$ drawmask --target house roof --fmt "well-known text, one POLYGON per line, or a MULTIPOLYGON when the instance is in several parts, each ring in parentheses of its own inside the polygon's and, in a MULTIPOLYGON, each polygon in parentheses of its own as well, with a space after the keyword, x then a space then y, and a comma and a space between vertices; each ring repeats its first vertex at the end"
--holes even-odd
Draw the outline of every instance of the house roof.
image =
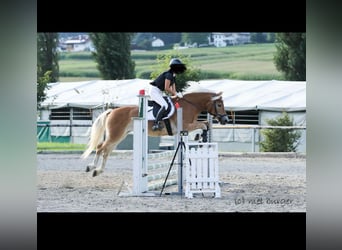
MULTIPOLYGON (((189 87, 186 91, 202 88, 217 92, 222 91, 226 110, 238 111, 241 110, 258 110, 281 111, 306 111, 306 82, 298 81, 277 81, 273 80, 261 81, 221 80, 205 80, 197 82, 189 82, 189 87)), ((53 108, 69 106, 75 107, 94 108, 98 106, 109 104, 113 106, 138 105, 138 91, 144 88, 147 94, 150 80, 142 79, 130 79, 128 80, 101 80, 89 81, 54 83, 49 84, 50 88, 46 91, 47 97, 41 106, 47 108, 53 108)))

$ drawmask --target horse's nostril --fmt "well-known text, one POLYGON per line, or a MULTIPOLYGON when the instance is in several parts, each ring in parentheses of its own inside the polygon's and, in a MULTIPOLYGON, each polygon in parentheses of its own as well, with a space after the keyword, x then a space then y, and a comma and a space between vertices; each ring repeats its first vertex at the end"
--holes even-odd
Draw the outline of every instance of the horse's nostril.
POLYGON ((227 116, 223 116, 225 117, 222 117, 221 122, 221 124, 225 125, 226 124, 230 121, 229 120, 227 116))

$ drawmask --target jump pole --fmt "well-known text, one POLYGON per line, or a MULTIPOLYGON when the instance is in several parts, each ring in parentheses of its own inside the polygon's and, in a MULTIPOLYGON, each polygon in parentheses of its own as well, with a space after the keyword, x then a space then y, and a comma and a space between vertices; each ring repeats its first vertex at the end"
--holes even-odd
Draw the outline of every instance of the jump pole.
MULTIPOLYGON (((183 194, 183 164, 179 164, 183 162, 183 153, 182 155, 183 150, 181 147, 181 153, 178 153, 178 192, 179 194, 183 194)), ((180 142, 181 135, 180 134, 183 129, 183 108, 179 107, 178 109, 177 107, 177 140, 176 138, 177 146, 180 142)))
MULTIPOLYGON (((133 117, 133 160, 133 183, 132 196, 153 196, 156 194, 148 192, 148 120, 146 116, 147 112, 147 97, 143 89, 139 91, 139 110, 138 117, 133 117)), ((181 164, 183 161, 183 145, 180 149, 180 154, 178 151, 178 192, 174 194, 183 194, 183 164, 181 164)), ((181 141, 181 132, 183 127, 183 123, 182 108, 177 108, 177 133, 175 142, 177 146, 181 141)))
POLYGON ((148 180, 147 176, 148 160, 148 123, 146 115, 147 99, 145 95, 145 91, 143 89, 139 91, 139 117, 134 117, 133 120, 134 131, 133 142, 133 186, 132 195, 138 196, 142 195, 148 191, 148 180))

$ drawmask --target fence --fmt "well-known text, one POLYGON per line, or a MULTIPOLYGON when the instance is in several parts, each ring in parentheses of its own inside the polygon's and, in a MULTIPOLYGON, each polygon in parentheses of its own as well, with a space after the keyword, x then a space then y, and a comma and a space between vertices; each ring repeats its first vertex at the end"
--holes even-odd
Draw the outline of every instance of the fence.
MULTIPOLYGON (((262 129, 288 129, 286 130, 293 129, 306 130, 306 126, 279 126, 259 125, 212 125, 212 131, 226 129, 248 129, 252 131, 251 134, 251 152, 255 152, 256 144, 256 131, 262 129)), ((210 135, 210 140, 212 140, 213 136, 213 131, 210 135)))
MULTIPOLYGON (((78 143, 73 138, 73 136, 76 136, 75 131, 71 128, 82 128, 86 127, 90 128, 92 124, 50 124, 49 121, 39 121, 37 124, 37 140, 40 142, 45 141, 52 142, 50 141, 65 142, 71 142, 78 143), (51 140, 50 130, 49 132, 50 127, 67 127, 68 131, 62 135, 58 136, 54 136, 51 140)), ((241 129, 247 129, 252 131, 250 137, 250 145, 249 150, 252 152, 256 152, 256 146, 258 137, 256 131, 262 129, 293 129, 306 130, 306 126, 279 126, 257 125, 222 125, 212 124, 212 129, 209 134, 210 141, 218 141, 221 147, 221 151, 231 151, 223 148, 223 144, 227 142, 226 140, 222 140, 222 136, 216 136, 221 140, 217 140, 213 134, 218 131, 222 130, 241 129)), ((172 138, 166 137, 169 139, 159 141, 159 140, 152 143, 154 145, 149 145, 149 148, 154 149, 159 149, 160 144, 165 144, 167 140, 173 140, 173 136, 172 138)), ((77 141, 85 144, 89 135, 84 134, 83 136, 84 140, 79 140, 77 141)), ((237 145, 233 147, 238 151, 243 151, 245 150, 241 147, 237 145)), ((133 148, 133 145, 126 145, 130 143, 126 143, 124 148, 133 148)), ((174 141, 166 143, 169 145, 174 144, 174 141)), ((77 137, 80 138, 80 136, 77 137)))

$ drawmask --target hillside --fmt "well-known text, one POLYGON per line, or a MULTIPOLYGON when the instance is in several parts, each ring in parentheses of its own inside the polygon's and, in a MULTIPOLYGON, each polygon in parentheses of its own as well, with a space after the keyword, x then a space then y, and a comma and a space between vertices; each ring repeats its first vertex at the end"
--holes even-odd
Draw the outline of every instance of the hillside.
MULTIPOLYGON (((274 44, 249 44, 245 45, 233 46, 218 48, 214 47, 198 48, 191 48, 179 50, 137 51, 131 51, 133 61, 135 62, 136 78, 149 79, 150 73, 158 67, 156 59, 158 55, 178 55, 190 56, 193 67, 199 68, 202 73, 201 79, 228 79, 251 80, 283 80, 281 73, 277 71, 273 61, 273 57, 276 49, 274 44)), ((59 68, 60 66, 60 81, 64 82, 71 81, 76 81, 92 79, 100 79, 100 74, 96 67, 96 63, 93 58, 90 52, 62 52, 60 55, 59 68)))

